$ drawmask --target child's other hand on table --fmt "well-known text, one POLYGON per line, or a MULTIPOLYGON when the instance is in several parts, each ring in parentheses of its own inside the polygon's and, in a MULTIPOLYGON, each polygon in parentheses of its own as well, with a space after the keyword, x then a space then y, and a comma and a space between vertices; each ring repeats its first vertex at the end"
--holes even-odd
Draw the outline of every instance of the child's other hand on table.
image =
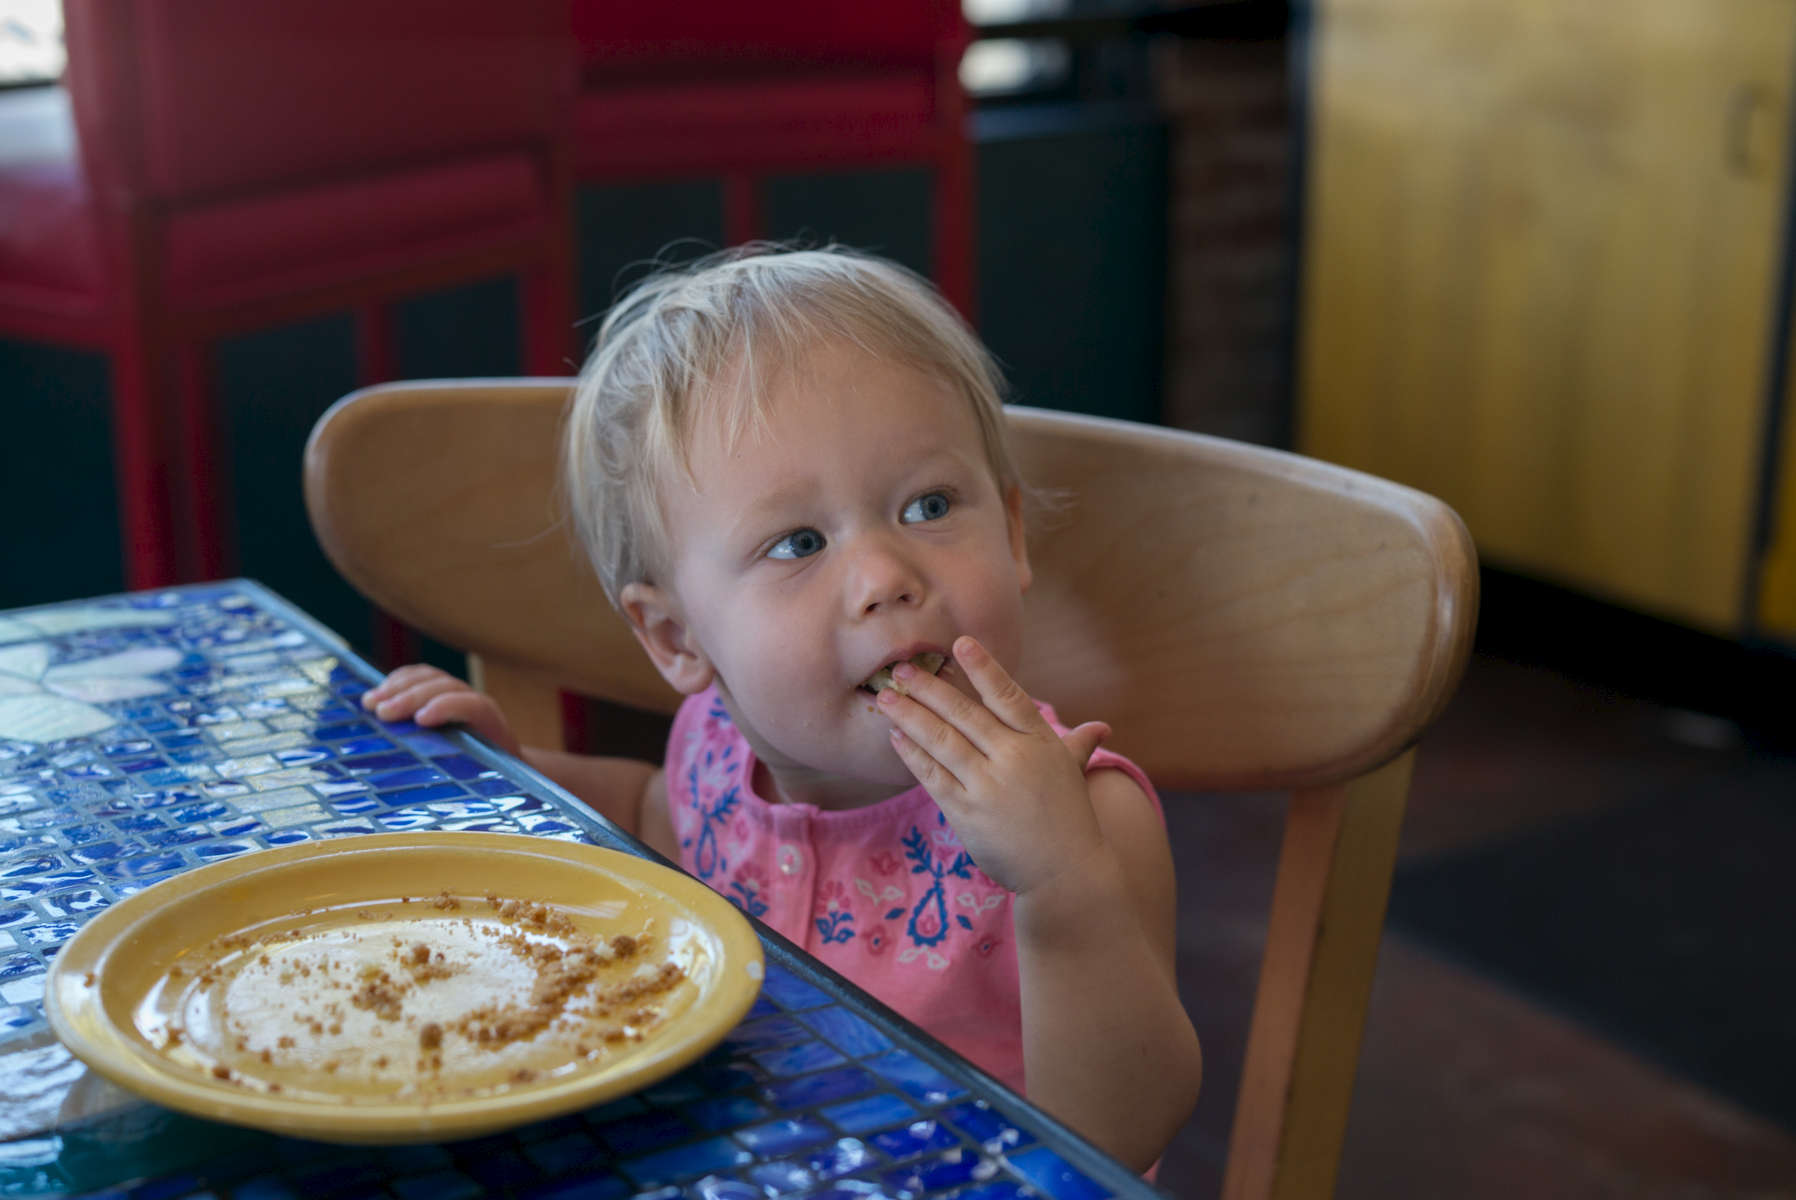
POLYGON ((962 636, 953 645, 953 659, 982 698, 974 701, 945 681, 906 662, 895 667, 892 674, 907 694, 888 688, 877 696, 880 708, 894 724, 894 746, 901 759, 943 809, 960 840, 981 870, 1004 888, 1021 895, 1085 865, 1106 847, 1089 795, 1084 766, 1111 728, 1093 721, 1058 736, 1027 694, 974 638, 962 636))
POLYGON ((503 751, 518 757, 522 749, 496 702, 454 675, 425 664, 411 664, 397 669, 362 696, 362 707, 384 721, 412 720, 421 726, 435 727, 447 724, 462 724, 503 751))

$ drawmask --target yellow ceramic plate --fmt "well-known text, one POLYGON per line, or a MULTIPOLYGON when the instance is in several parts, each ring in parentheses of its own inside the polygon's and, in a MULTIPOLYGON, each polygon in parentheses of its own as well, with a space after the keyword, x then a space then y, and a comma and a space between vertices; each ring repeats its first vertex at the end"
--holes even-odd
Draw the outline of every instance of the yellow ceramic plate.
POLYGON ((530 836, 475 833, 367 835, 269 850, 195 869, 127 898, 94 918, 63 948, 48 977, 45 1003, 52 1027, 72 1052, 103 1076, 158 1103, 196 1115, 310 1138, 357 1142, 427 1141, 470 1136, 575 1110, 633 1091, 692 1062, 741 1020, 759 990, 763 966, 760 943, 744 918, 720 896, 685 875, 625 853, 530 836))

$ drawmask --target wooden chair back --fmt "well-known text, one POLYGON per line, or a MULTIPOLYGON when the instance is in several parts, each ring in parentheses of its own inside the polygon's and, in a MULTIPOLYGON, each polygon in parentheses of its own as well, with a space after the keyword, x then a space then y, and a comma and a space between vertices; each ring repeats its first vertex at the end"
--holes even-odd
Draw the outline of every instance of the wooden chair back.
MULTIPOLYGON (((1328 1196, 1342 1140, 1415 742, 1452 696, 1469 650, 1478 601, 1474 551, 1462 522, 1437 499, 1376 478, 1279 451, 1162 428, 1014 407, 1009 416, 1025 477, 1062 495, 1061 508, 1030 531, 1034 579, 1020 680, 1072 722, 1099 717, 1114 726, 1113 747, 1137 760, 1163 790, 1289 790, 1286 827, 1229 1157, 1227 1197, 1328 1196)), ((667 713, 678 704, 587 571, 556 508, 556 444, 568 380, 392 384, 350 395, 319 420, 305 455, 306 498, 320 543, 348 580, 386 610, 475 658, 480 683, 505 703, 526 742, 559 744, 558 688, 667 713)))

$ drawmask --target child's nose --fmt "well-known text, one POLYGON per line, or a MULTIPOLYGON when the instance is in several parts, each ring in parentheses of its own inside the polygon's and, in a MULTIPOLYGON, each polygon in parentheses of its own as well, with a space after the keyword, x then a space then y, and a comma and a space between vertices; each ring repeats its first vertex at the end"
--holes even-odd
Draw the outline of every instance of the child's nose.
POLYGON ((883 539, 871 539, 858 548, 850 590, 851 601, 857 615, 870 615, 894 607, 910 606, 921 602, 924 590, 921 574, 910 558, 883 539))

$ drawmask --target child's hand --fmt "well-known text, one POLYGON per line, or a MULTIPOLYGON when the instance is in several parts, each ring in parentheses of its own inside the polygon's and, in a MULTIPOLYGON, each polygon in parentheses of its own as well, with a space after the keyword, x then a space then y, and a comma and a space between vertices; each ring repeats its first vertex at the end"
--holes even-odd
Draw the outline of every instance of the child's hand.
POLYGON ((1055 733, 1029 696, 974 638, 961 636, 953 646, 953 659, 978 691, 983 703, 968 698, 948 683, 906 663, 894 668, 893 674, 910 695, 888 688, 878 695, 878 705, 894 724, 893 743, 901 759, 941 806, 957 834, 982 871, 1004 887, 1021 895, 1086 862, 1105 847, 1089 794, 1083 767, 1110 729, 1099 722, 1083 724, 1062 737, 1055 733))
POLYGON ((432 727, 453 723, 464 725, 497 747, 517 757, 522 750, 497 703, 462 680, 435 667, 415 663, 396 670, 362 696, 362 707, 386 722, 411 719, 421 726, 432 727))

